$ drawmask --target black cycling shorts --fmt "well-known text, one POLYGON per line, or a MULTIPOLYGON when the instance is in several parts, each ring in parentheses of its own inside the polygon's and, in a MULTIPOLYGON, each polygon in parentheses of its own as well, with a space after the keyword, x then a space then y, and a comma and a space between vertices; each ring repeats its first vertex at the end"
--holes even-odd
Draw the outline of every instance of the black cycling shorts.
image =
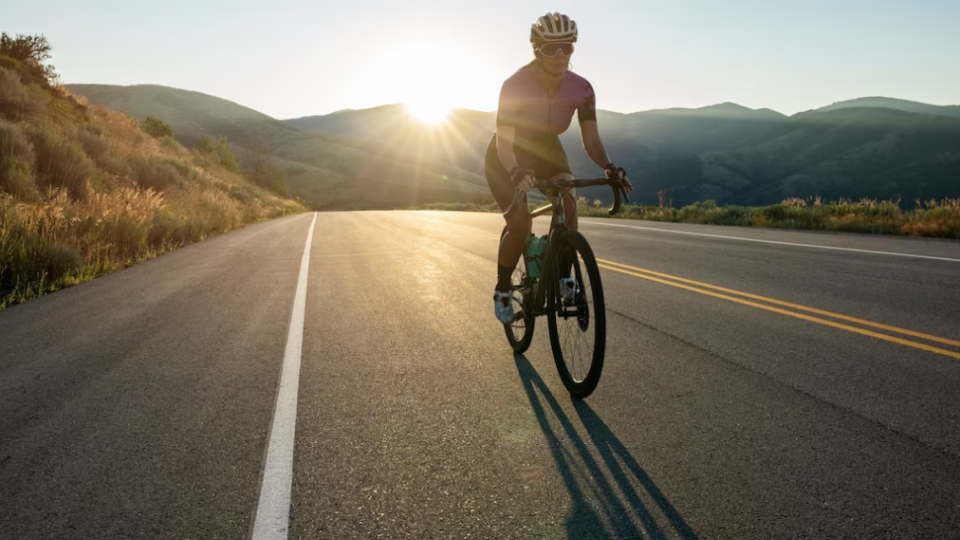
MULTIPOLYGON (((571 173, 567 157, 558 136, 544 132, 527 133, 517 129, 514 145, 514 150, 519 166, 526 169, 532 169, 537 179, 549 179, 560 173, 571 173)), ((515 191, 515 186, 497 154, 496 141, 496 133, 489 143, 485 158, 485 174, 490 190, 501 209, 506 210, 512 203, 515 191)))

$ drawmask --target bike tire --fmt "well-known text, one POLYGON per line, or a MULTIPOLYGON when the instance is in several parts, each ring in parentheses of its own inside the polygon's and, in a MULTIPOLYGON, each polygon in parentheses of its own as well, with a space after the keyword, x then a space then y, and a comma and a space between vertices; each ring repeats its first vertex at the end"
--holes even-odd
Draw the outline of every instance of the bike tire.
POLYGON ((571 260, 571 274, 578 282, 578 294, 574 303, 565 305, 561 297, 560 286, 563 270, 555 267, 545 285, 549 286, 547 315, 552 350, 560 377, 572 398, 583 399, 590 395, 598 385, 604 362, 606 325, 604 297, 599 270, 592 250, 585 238, 579 232, 567 230, 558 236, 557 257, 551 261, 571 260), (575 307, 577 318, 560 316, 560 309, 575 307), (580 347, 591 337, 589 347, 580 347), (579 335, 573 335, 579 330, 579 335))
POLYGON ((525 316, 511 324, 503 324, 508 342, 514 351, 521 354, 527 351, 531 343, 535 328, 535 317, 532 316, 530 307, 533 301, 531 282, 527 277, 524 257, 521 256, 512 275, 511 281, 516 295, 520 295, 522 300, 520 304, 514 303, 515 312, 522 308, 525 316))

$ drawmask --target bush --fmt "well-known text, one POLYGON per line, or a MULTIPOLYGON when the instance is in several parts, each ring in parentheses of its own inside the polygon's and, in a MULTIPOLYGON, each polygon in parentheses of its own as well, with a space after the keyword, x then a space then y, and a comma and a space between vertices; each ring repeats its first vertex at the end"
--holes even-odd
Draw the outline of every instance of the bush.
POLYGON ((51 58, 50 52, 52 48, 44 36, 40 35, 30 36, 19 34, 12 38, 3 32, 0 36, 0 58, 5 57, 3 64, 7 67, 15 67, 27 83, 33 83, 45 88, 50 88, 58 78, 54 66, 44 63, 51 58))
POLYGON ((222 167, 228 171, 240 175, 241 169, 239 162, 234 154, 229 150, 227 137, 222 136, 217 139, 216 143, 212 143, 208 137, 202 136, 195 148, 200 154, 208 158, 212 158, 222 167))
POLYGON ((183 187, 184 179, 173 160, 162 160, 152 157, 135 156, 131 163, 132 172, 137 183, 145 189, 153 189, 157 191, 163 191, 175 187, 183 187))
POLYGON ((174 132, 172 128, 161 120, 152 116, 147 116, 140 124, 141 129, 150 136, 160 139, 165 137, 174 138, 174 132))
POLYGON ((99 164, 102 159, 109 153, 110 145, 108 141, 102 134, 103 130, 94 124, 86 124, 79 129, 77 134, 81 144, 86 154, 99 164))
POLYGON ((38 194, 32 168, 35 158, 32 145, 17 125, 0 119, 0 189, 23 200, 34 200, 38 194))
POLYGON ((56 126, 49 124, 32 125, 29 132, 36 155, 35 165, 37 184, 42 187, 61 187, 66 189, 73 198, 82 199, 89 195, 89 182, 94 178, 94 166, 75 137, 66 137, 56 126))
POLYGON ((42 89, 35 85, 24 84, 17 72, 0 67, 0 116, 14 121, 28 121, 39 117, 46 108, 50 100, 50 95, 42 89))

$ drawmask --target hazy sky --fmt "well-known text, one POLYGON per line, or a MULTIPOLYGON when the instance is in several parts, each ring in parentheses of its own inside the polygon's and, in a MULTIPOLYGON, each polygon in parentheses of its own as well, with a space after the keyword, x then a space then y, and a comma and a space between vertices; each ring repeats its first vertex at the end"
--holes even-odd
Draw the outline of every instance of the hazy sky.
POLYGON ((528 1, 520 0, 411 0, 215 1, 49 0, 42 2, 0 0, 0 32, 46 35, 54 47, 54 64, 66 83, 159 84, 203 92, 237 102, 280 119, 415 100, 494 111, 501 82, 532 57, 527 39, 530 23, 549 10, 568 13, 580 26, 580 43, 572 59, 573 69, 593 82, 601 108, 624 112, 671 107, 698 107, 730 100, 753 108, 768 107, 789 114, 856 97, 880 95, 940 104, 960 104, 960 0, 661 0, 528 1))

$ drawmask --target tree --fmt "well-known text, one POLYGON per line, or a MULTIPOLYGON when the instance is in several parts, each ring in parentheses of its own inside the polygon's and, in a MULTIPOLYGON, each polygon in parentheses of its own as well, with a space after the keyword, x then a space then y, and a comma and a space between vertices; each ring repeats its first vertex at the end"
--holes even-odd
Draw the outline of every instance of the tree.
POLYGON ((3 32, 0 36, 0 65, 17 70, 26 83, 34 83, 46 88, 55 84, 58 78, 53 65, 46 65, 46 61, 52 58, 51 53, 52 47, 43 35, 30 36, 19 34, 14 38, 3 32))
POLYGON ((202 135, 199 141, 194 148, 200 153, 204 155, 209 155, 213 153, 215 149, 213 143, 207 135, 202 135))
POLYGON ((202 135, 196 146, 194 147, 196 151, 205 156, 214 157, 220 165, 229 171, 237 174, 241 171, 239 163, 235 155, 229 150, 227 137, 221 136, 217 139, 216 143, 211 142, 210 138, 206 135, 202 135))
POLYGON ((152 116, 148 116, 139 124, 142 130, 153 137, 159 139, 165 137, 173 138, 174 132, 172 128, 161 120, 152 116))
POLYGON ((238 160, 233 153, 229 150, 227 137, 221 135, 217 140, 214 150, 215 153, 219 159, 221 166, 231 172, 238 174, 240 173, 240 168, 238 160))

